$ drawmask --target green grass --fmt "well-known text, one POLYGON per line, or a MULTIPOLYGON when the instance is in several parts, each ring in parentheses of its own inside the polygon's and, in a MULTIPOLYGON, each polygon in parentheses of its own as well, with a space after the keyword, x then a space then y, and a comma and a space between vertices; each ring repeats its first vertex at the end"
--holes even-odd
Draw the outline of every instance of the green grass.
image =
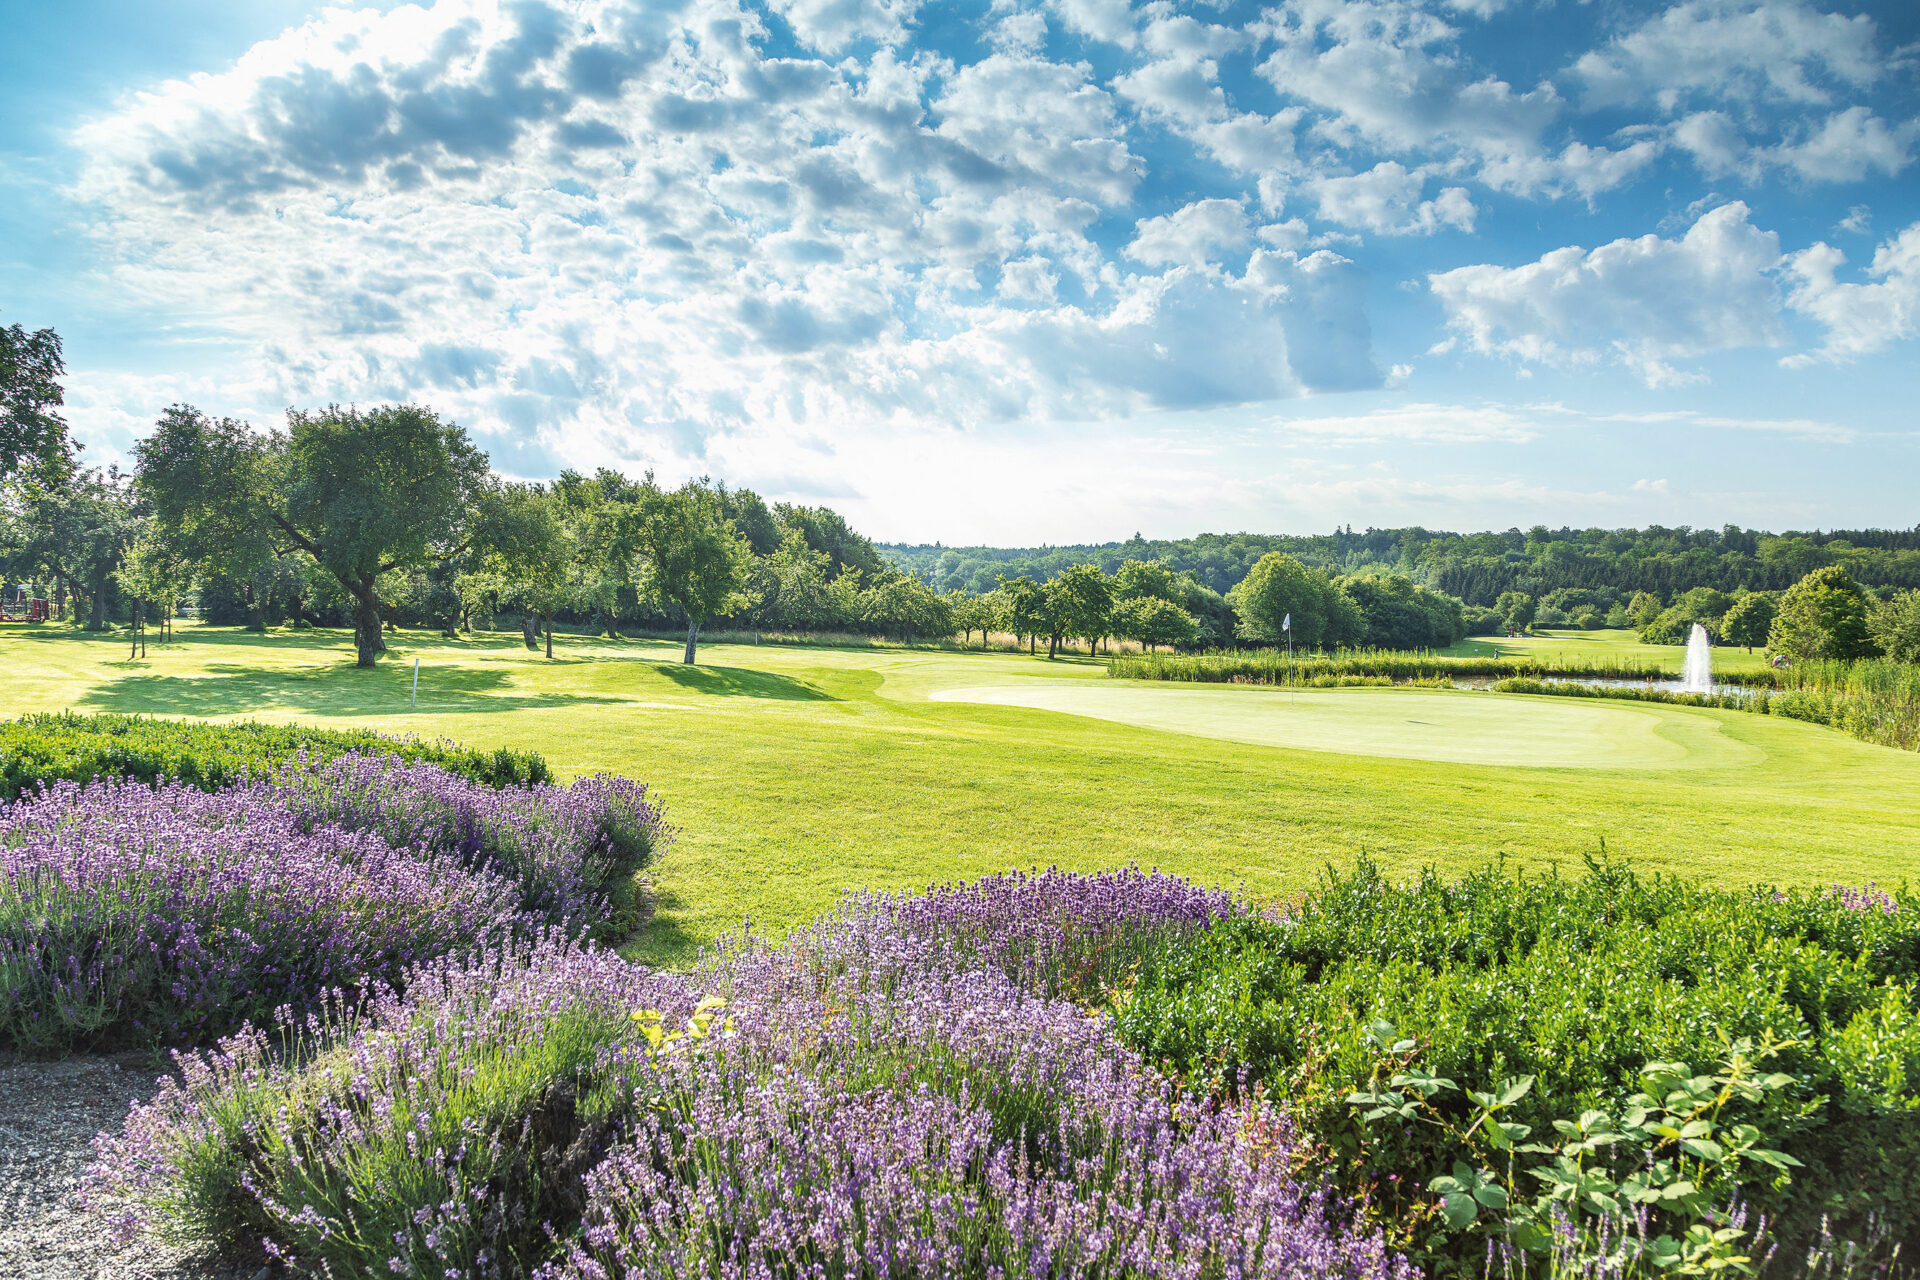
POLYGON ((642 958, 672 964, 745 917, 772 935, 814 917, 850 886, 905 888, 1040 863, 1087 870, 1134 861, 1264 894, 1292 893, 1363 848, 1393 871, 1475 866, 1502 850, 1527 863, 1571 862, 1600 844, 1643 865, 1728 883, 1899 880, 1920 873, 1920 756, 1875 747, 1809 724, 1714 710, 1422 690, 1301 691, 1303 718, 1265 741, 1214 724, 1229 711, 1255 727, 1288 696, 1272 689, 1112 689, 1101 661, 918 650, 703 646, 698 669, 678 665, 678 643, 561 637, 551 664, 503 634, 457 643, 409 632, 374 671, 356 670, 344 632, 252 634, 183 626, 176 642, 129 663, 123 639, 49 626, 0 629, 0 702, 9 714, 66 709, 347 724, 540 751, 562 776, 610 769, 658 785, 684 834, 656 867, 659 912, 635 947, 642 958), (934 699, 943 690, 1032 687, 1049 681, 1070 701, 1098 691, 1099 713, 934 699), (1190 691, 1246 700, 1241 704, 1144 702, 1190 691), (421 658, 420 706, 406 705, 413 658, 421 658), (1534 748, 1556 741, 1557 765, 1534 748), (1112 698, 1137 693, 1139 711, 1112 698))

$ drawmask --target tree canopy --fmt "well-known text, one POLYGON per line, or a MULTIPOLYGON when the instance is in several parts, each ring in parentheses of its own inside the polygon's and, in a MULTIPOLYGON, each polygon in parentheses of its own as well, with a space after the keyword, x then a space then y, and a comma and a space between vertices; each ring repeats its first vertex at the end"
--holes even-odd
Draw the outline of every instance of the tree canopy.
POLYGON ((47 328, 29 332, 18 323, 0 328, 0 481, 12 476, 26 467, 38 468, 50 479, 58 479, 71 468, 72 456, 65 422, 58 411, 64 403, 61 381, 65 373, 62 344, 55 330, 47 328))
POLYGON ((382 649, 380 576, 396 569, 423 567, 431 558, 467 548, 488 472, 486 460, 460 428, 420 405, 394 405, 365 410, 332 406, 318 413, 289 412, 286 430, 260 434, 234 419, 212 419, 189 406, 173 406, 138 448, 140 487, 163 534, 178 539, 186 553, 214 568, 247 569, 274 555, 302 552, 333 577, 353 601, 358 665, 371 666, 382 649))

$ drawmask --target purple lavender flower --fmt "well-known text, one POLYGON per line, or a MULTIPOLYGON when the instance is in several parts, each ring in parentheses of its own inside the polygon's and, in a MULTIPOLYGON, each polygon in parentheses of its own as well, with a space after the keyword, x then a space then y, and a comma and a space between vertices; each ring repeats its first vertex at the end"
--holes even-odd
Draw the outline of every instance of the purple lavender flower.
POLYGON ((326 990, 395 977, 410 963, 508 934, 521 912, 512 884, 440 852, 395 849, 373 835, 298 827, 284 808, 254 789, 208 794, 184 785, 112 781, 85 786, 62 782, 0 811, 0 1039, 31 1048, 128 1042, 173 1043, 214 1035, 326 990))
POLYGON ((503 875, 518 884, 526 908, 555 924, 592 925, 607 917, 609 895, 623 878, 644 865, 673 837, 659 802, 644 785, 603 773, 562 788, 542 783, 494 788, 429 764, 386 755, 348 755, 317 764, 299 761, 274 776, 261 790, 276 796, 304 831, 331 825, 351 831, 374 833, 394 847, 454 855, 466 865, 503 875))

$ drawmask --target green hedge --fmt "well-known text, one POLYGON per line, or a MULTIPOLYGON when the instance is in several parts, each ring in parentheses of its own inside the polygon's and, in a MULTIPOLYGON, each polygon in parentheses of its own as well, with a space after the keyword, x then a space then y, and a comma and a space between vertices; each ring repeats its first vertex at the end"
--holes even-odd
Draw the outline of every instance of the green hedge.
POLYGON ((365 729, 329 729, 258 723, 201 723, 112 714, 90 715, 63 713, 30 716, 0 723, 0 799, 10 801, 41 784, 62 779, 83 783, 98 777, 132 778, 150 783, 166 777, 210 791, 271 769, 303 750, 312 760, 328 759, 355 752, 371 752, 430 762, 493 787, 554 780, 540 754, 503 748, 488 752, 451 743, 389 738, 365 729))
POLYGON ((1489 1154, 1459 1136, 1476 1114, 1466 1093, 1533 1076, 1533 1087, 1501 1116, 1529 1128, 1536 1143, 1593 1107, 1623 1115, 1648 1063, 1687 1063, 1706 1073, 1737 1038, 1792 1041, 1762 1065, 1792 1081, 1730 1108, 1726 1121, 1755 1124, 1765 1144, 1801 1162, 1785 1186, 1759 1167, 1729 1176, 1728 1196, 1767 1216, 1784 1255, 1818 1241, 1826 1217, 1837 1239, 1920 1237, 1920 897, 1906 893, 1725 891, 1595 863, 1583 879, 1523 878, 1493 868, 1450 884, 1432 873, 1398 885, 1364 862, 1353 876, 1333 876, 1285 916, 1233 920, 1157 954, 1114 1003, 1123 1038, 1150 1058, 1215 1089, 1268 1088, 1285 1097, 1348 1192, 1365 1196, 1386 1221, 1407 1224, 1404 1244, 1437 1272, 1480 1273, 1490 1231, 1451 1233, 1436 1215, 1432 1183, 1462 1161, 1480 1167, 1489 1154), (1456 1083, 1383 1124, 1354 1095, 1382 1096, 1427 1076, 1456 1083))

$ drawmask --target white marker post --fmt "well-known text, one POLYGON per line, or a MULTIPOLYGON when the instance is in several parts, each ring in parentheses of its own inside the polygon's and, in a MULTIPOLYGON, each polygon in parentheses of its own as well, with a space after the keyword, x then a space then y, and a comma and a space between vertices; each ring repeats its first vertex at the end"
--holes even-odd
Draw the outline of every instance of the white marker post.
POLYGON ((417 707, 417 692, 419 675, 420 659, 416 657, 413 674, 412 689, 410 699, 410 706, 417 707))

